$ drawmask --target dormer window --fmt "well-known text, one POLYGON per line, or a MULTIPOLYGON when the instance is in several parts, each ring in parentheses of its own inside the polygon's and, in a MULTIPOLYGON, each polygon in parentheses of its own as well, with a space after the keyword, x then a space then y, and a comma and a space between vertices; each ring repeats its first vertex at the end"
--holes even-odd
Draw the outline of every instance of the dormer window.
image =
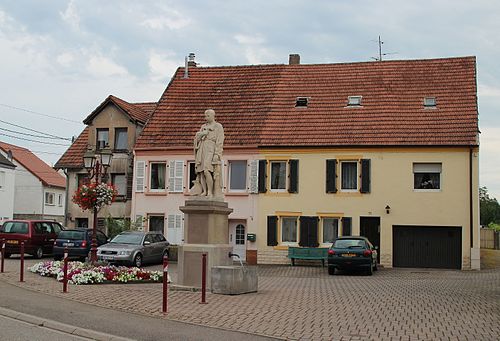
POLYGON ((427 108, 435 108, 436 106, 436 98, 434 97, 425 97, 424 100, 424 107, 427 108))
POLYGON ((361 104, 362 96, 348 96, 348 101, 347 106, 361 106, 361 104))
POLYGON ((308 106, 308 102, 309 98, 307 97, 297 97, 296 102, 295 108, 296 107, 306 107, 308 106))
POLYGON ((97 128, 96 131, 96 150, 102 149, 109 145, 109 129, 107 128, 97 128))

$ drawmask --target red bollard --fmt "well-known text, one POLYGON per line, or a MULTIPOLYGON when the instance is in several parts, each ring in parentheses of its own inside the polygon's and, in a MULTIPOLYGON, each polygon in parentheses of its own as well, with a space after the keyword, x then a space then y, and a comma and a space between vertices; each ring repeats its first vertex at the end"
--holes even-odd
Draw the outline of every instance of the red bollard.
POLYGON ((21 252, 20 269, 20 282, 24 282, 24 241, 21 241, 20 254, 21 252))
POLYGON ((207 255, 208 254, 204 253, 202 255, 202 291, 201 300, 200 304, 207 304, 206 299, 206 277, 207 259, 207 255))
POLYGON ((166 314, 168 311, 168 256, 169 255, 165 254, 163 260, 163 303, 162 312, 166 314))
POLYGON ((69 248, 65 247, 64 252, 64 256, 63 275, 63 293, 67 293, 68 285, 68 249, 69 248))
POLYGON ((4 273, 4 268, 5 250, 6 250, 5 239, 2 239, 1 242, 1 273, 4 273))

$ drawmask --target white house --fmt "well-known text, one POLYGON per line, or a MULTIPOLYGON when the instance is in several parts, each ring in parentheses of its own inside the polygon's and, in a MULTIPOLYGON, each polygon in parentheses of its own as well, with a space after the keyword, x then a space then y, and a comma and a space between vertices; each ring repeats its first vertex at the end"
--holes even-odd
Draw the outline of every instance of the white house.
POLYGON ((16 166, 6 157, 2 154, 0 154, 0 221, 0 226, 4 220, 12 219, 14 210, 14 202, 15 170, 16 166))
POLYGON ((0 141, 0 154, 5 156, 12 155, 12 162, 15 166, 15 181, 13 215, 13 219, 53 219, 61 222, 64 220, 66 179, 60 174, 27 149, 6 143, 0 141))

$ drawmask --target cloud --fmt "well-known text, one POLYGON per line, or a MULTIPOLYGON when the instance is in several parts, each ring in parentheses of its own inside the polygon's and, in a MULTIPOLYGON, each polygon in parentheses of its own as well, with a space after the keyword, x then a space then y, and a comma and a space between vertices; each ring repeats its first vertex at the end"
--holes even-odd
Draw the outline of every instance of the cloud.
POLYGON ((75 55, 72 53, 68 52, 64 52, 60 54, 59 54, 56 59, 59 64, 64 67, 68 67, 72 66, 74 61, 75 61, 75 55))
POLYGON ((121 76, 127 76, 128 72, 127 69, 119 65, 109 58, 102 56, 92 56, 89 60, 87 67, 88 72, 94 76, 100 78, 100 77, 121 76))
POLYGON ((500 98, 500 87, 488 86, 489 85, 479 84, 478 87, 478 96, 485 97, 496 97, 500 98))
POLYGON ((183 15, 179 12, 175 10, 163 8, 161 11, 162 12, 160 16, 157 16, 146 18, 141 22, 141 26, 143 26, 153 30, 165 30, 163 29, 178 30, 184 28, 191 23, 191 19, 183 15))
POLYGON ((258 35, 250 35, 238 34, 234 36, 234 38, 239 44, 246 45, 259 45, 265 43, 265 40, 262 36, 258 35))
POLYGON ((176 55, 170 52, 164 53, 159 53, 155 51, 151 51, 149 57, 148 65, 150 69, 151 77, 154 81, 169 79, 180 65, 172 58, 176 55))
POLYGON ((71 0, 68 4, 65 11, 63 12, 60 11, 59 13, 62 19, 71 27, 76 30, 79 30, 80 26, 80 16, 77 10, 74 0, 71 0))

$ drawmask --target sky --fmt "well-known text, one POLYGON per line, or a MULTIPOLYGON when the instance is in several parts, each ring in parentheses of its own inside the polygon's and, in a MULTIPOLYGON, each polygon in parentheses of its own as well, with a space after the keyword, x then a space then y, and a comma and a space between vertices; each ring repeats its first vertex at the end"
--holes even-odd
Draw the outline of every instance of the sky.
POLYGON ((196 61, 202 66, 267 64, 287 64, 289 53, 299 53, 303 64, 369 61, 378 56, 378 35, 383 39, 384 60, 419 59, 476 55, 480 132, 480 185, 488 188, 490 195, 500 200, 500 65, 500 0, 436 0, 432 1, 364 0, 295 1, 291 0, 200 1, 54 0, 0 0, 0 140, 28 148, 52 166, 67 148, 70 138, 79 134, 84 126, 82 122, 110 93, 130 102, 158 101, 177 67, 184 65, 184 57, 191 52, 196 53, 196 61), (46 133, 59 138, 48 139, 46 133))

